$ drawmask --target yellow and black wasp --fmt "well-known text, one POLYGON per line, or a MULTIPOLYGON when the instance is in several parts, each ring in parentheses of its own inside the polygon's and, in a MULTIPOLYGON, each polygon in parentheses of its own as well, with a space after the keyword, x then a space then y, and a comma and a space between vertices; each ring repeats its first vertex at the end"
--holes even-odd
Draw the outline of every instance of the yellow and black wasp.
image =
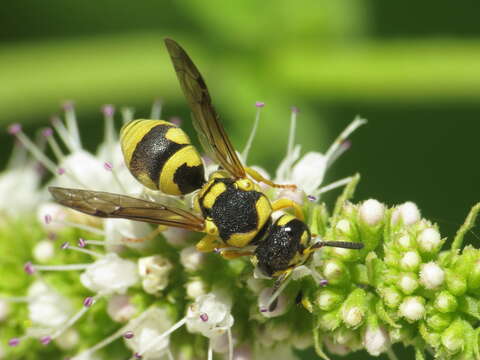
POLYGON ((193 122, 202 145, 208 156, 221 167, 206 182, 204 166, 198 151, 192 146, 188 137, 182 130, 173 124, 162 120, 135 120, 123 126, 120 133, 121 145, 125 161, 133 176, 146 187, 172 195, 183 195, 198 191, 194 198, 195 212, 123 195, 97 191, 52 187, 48 188, 56 201, 63 205, 93 216, 113 218, 122 218, 186 229, 207 234, 196 244, 199 251, 212 251, 219 248, 224 257, 229 258, 245 255, 255 255, 260 269, 268 276, 285 278, 295 266, 307 260, 311 252, 323 245, 358 248, 360 244, 346 243, 312 243, 309 229, 303 221, 303 215, 299 205, 285 198, 270 202, 254 180, 276 187, 294 189, 296 185, 278 185, 264 178, 255 171, 242 164, 225 131, 214 108, 206 85, 200 73, 183 48, 173 40, 166 38, 165 43, 184 94, 193 114, 193 122), (284 215, 272 224, 272 211, 293 207, 296 216, 284 215))

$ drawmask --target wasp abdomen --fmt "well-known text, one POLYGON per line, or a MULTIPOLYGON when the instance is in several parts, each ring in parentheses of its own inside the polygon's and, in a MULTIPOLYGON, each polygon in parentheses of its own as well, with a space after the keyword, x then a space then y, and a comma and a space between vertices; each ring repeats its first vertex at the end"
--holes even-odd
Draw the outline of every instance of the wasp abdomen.
POLYGON ((171 195, 180 195, 187 194, 202 187, 204 183, 204 167, 200 156, 195 148, 191 145, 188 136, 179 128, 173 124, 162 120, 140 120, 131 121, 123 127, 120 134, 122 151, 127 165, 133 176, 145 186, 151 189, 158 190, 171 195))

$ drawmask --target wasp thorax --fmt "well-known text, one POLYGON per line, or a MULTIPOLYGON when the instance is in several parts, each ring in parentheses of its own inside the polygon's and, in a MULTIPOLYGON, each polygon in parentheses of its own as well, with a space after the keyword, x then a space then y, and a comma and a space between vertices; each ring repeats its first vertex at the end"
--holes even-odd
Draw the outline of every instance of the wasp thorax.
POLYGON ((256 257, 258 261, 258 268, 268 276, 278 276, 284 271, 297 265, 304 261, 304 257, 303 253, 307 246, 310 240, 310 231, 305 223, 291 215, 283 215, 274 223, 267 236, 258 246, 255 252, 256 257))
POLYGON ((125 161, 133 176, 145 186, 154 190, 158 190, 171 195, 183 195, 198 189, 204 184, 204 167, 200 156, 196 149, 191 145, 188 136, 179 128, 173 124, 162 120, 147 120, 139 119, 127 123, 121 130, 121 146, 125 161))

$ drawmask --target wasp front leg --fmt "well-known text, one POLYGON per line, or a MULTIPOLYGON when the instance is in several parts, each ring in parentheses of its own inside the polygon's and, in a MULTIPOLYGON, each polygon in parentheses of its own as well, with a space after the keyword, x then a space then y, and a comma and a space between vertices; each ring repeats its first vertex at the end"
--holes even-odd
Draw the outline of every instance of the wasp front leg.
POLYGON ((268 185, 275 188, 282 188, 292 190, 296 190, 297 186, 293 184, 277 184, 268 179, 267 179, 260 174, 260 173, 253 169, 245 166, 245 170, 248 175, 258 182, 260 182, 268 185))
POLYGON ((288 208, 293 208, 295 215, 299 220, 304 221, 304 217, 302 209, 300 205, 294 201, 286 198, 282 198, 277 200, 272 203, 272 210, 275 211, 288 208))

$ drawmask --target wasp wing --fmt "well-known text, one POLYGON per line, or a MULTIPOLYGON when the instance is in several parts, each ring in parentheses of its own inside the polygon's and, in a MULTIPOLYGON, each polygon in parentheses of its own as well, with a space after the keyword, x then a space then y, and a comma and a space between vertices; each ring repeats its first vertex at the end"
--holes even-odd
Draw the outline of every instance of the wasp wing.
POLYGON ((242 178, 246 177, 245 170, 232 145, 224 129, 214 108, 205 82, 199 71, 183 48, 176 41, 166 38, 165 43, 173 64, 182 89, 193 114, 193 123, 198 133, 200 142, 209 156, 218 163, 235 178, 242 178))
POLYGON ((121 218, 176 227, 199 232, 203 232, 205 220, 185 210, 123 195, 104 192, 76 189, 56 187, 49 187, 50 192, 56 201, 60 204, 89 215, 106 218, 121 218))

